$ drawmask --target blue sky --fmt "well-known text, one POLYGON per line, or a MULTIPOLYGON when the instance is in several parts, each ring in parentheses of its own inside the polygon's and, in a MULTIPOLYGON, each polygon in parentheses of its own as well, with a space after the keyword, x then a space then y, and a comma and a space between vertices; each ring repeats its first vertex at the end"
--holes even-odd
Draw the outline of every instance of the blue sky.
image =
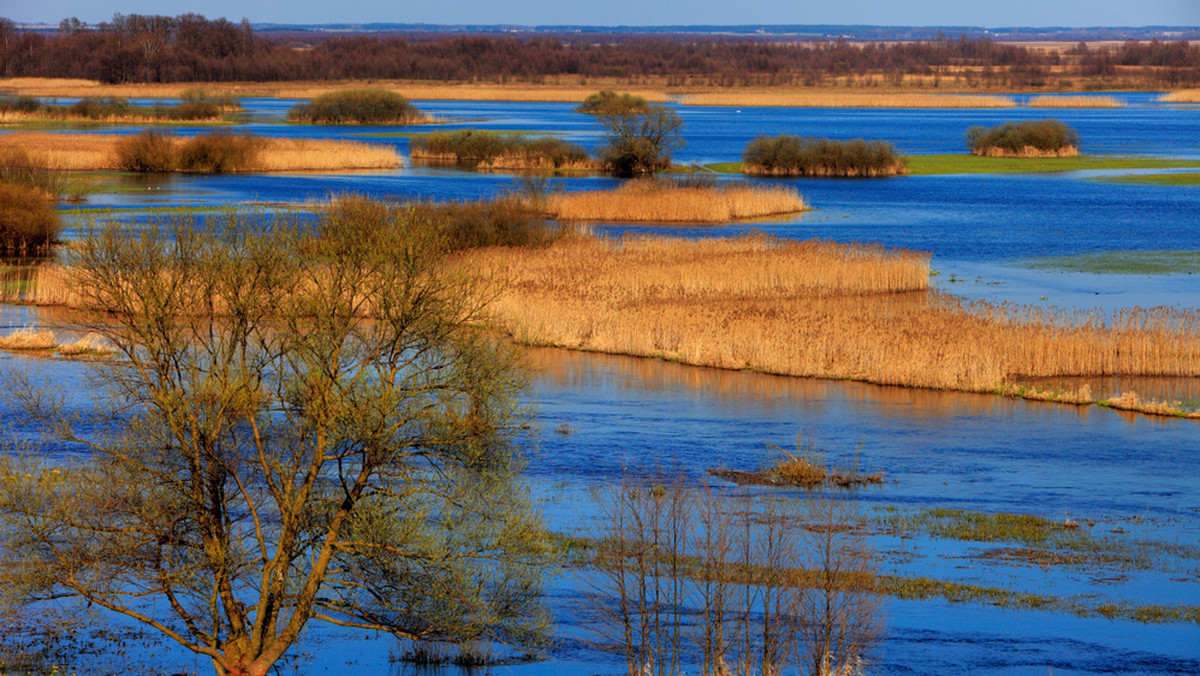
POLYGON ((54 22, 73 15, 89 23, 101 22, 118 12, 175 15, 192 11, 211 18, 224 17, 237 21, 244 17, 254 22, 325 23, 401 22, 457 24, 528 24, 654 25, 671 24, 816 24, 1020 26, 1093 26, 1200 25, 1200 0, 606 0, 585 2, 557 0, 204 0, 0 0, 0 14, 19 22, 54 22))

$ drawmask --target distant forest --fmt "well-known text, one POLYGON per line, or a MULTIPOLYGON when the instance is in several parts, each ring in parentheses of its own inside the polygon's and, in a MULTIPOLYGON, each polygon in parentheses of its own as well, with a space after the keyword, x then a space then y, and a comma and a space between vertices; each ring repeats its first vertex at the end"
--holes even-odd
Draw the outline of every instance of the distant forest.
POLYGON ((899 84, 907 76, 944 77, 969 86, 1050 87, 1075 78, 1092 87, 1129 81, 1152 87, 1193 86, 1200 82, 1200 48, 1185 41, 1126 42, 1112 47, 1089 48, 1084 43, 1063 51, 1046 51, 983 37, 937 38, 903 43, 852 43, 842 40, 796 43, 734 37, 722 38, 667 36, 450 36, 434 33, 407 36, 333 35, 321 33, 257 35, 249 24, 188 14, 172 17, 117 14, 112 20, 92 27, 73 19, 63 20, 54 35, 19 30, 11 20, 0 18, 0 73, 5 77, 83 78, 108 83, 257 81, 375 79, 536 83, 549 79, 623 79, 631 83, 649 79, 669 85, 763 86, 828 84, 836 80, 899 84))

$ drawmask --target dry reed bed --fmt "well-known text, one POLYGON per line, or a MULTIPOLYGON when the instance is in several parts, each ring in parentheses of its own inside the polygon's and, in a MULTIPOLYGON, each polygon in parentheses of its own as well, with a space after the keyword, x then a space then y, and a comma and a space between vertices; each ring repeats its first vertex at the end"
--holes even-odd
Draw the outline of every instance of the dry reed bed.
POLYGON ((547 199, 546 210, 551 218, 568 221, 651 222, 674 223, 719 223, 800 212, 807 208, 795 188, 741 184, 689 186, 651 179, 626 181, 616 189, 604 191, 589 191, 553 194, 547 199))
MULTIPOLYGON (((1098 402, 1088 391, 1056 392, 1024 388, 1012 383, 1015 379, 1080 375, 1125 375, 1200 377, 1200 311, 1136 308, 1109 315, 1098 311, 1061 311, 1010 304, 967 303, 947 295, 928 291, 928 255, 872 246, 783 241, 760 235, 726 239, 639 237, 611 240, 584 236, 568 237, 546 248, 490 248, 459 253, 457 263, 494 281, 498 293, 493 308, 501 323, 519 342, 625 355, 659 357, 694 365, 944 390, 999 393, 1032 399, 1084 404, 1100 402, 1113 408, 1167 415, 1185 414, 1174 406, 1141 399, 1132 391, 1098 402)), ((33 289, 23 300, 45 305, 79 306, 68 269, 40 265, 33 289)))
POLYGON ((683 98, 681 102, 687 105, 708 106, 817 107, 858 108, 1004 108, 1016 106, 1010 97, 987 95, 933 95, 929 94, 782 90, 778 91, 754 91, 708 92, 690 95, 683 98))
POLYGON ((1111 96, 1075 96, 1041 95, 1029 99, 1025 106, 1040 108, 1117 108, 1126 107, 1123 102, 1111 96))
MULTIPOLYGON (((151 114, 139 115, 110 115, 98 117, 92 117, 60 111, 41 111, 28 113, 16 111, 0 111, 0 125, 9 124, 22 124, 40 122, 49 120, 98 124, 144 124, 164 121, 163 117, 151 114)), ((191 119, 184 121, 176 121, 177 124, 208 122, 218 121, 222 118, 218 115, 210 118, 191 119)))
MULTIPOLYGON (((307 139, 262 138, 263 147, 258 155, 255 171, 272 172, 295 171, 328 171, 401 167, 402 160, 393 147, 348 141, 307 139)), ((23 148, 36 165, 67 171, 98 171, 119 169, 115 148, 122 135, 104 134, 18 132, 0 135, 0 146, 11 145, 23 148)), ((184 136, 172 139, 178 149, 186 140, 184 136)))
POLYGON ((1188 90, 1182 90, 1169 92, 1160 96, 1158 101, 1170 103, 1200 103, 1200 89, 1192 89, 1188 90))
POLYGON ((104 356, 113 354, 114 350, 97 334, 89 333, 73 342, 59 342, 58 336, 52 330, 39 330, 31 327, 27 327, 0 337, 0 350, 47 353, 45 352, 55 352, 62 356, 71 357, 104 356))
POLYGON ((1018 151, 1014 151, 994 146, 971 152, 975 155, 989 157, 1043 158, 1064 157, 1072 157, 1080 155, 1077 146, 1068 146, 1054 150, 1045 150, 1030 146, 1025 146, 1018 151))
MULTIPOLYGON (((860 380, 882 384, 976 392, 1003 392, 1007 379, 1018 376, 1125 375, 1200 376, 1200 313, 1162 308, 1129 310, 1110 317, 1094 312, 1057 312, 1014 305, 966 304, 946 294, 926 292, 928 260, 922 255, 824 243, 776 243, 764 238, 697 242, 651 237, 618 242, 580 238, 540 250, 493 250, 470 253, 467 260, 497 278, 503 290, 494 307, 506 326, 520 342, 620 354, 660 357, 694 365, 751 370, 784 375, 860 380)), ((1043 393, 1035 398, 1071 400, 1070 396, 1043 393)))

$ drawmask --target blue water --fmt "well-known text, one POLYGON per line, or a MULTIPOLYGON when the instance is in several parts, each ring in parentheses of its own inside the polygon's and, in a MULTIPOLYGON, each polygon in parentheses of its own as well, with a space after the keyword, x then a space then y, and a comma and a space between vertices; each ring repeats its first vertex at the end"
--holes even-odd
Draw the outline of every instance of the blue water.
MULTIPOLYGON (((586 527, 593 512, 591 489, 611 485, 625 473, 680 472, 697 482, 714 482, 706 468, 757 469, 773 458, 766 442, 790 448, 799 432, 818 445, 834 465, 857 461, 866 469, 885 471, 886 485, 857 494, 865 509, 945 507, 1038 514, 1056 520, 1095 520, 1097 534, 1189 544, 1200 543, 1200 429, 1195 422, 990 397, 718 371, 645 360, 540 350, 532 353, 539 450, 528 474, 551 525, 563 531, 586 527)), ((1108 184, 1079 173, 933 176, 873 180, 765 179, 794 185, 816 210, 780 221, 680 228, 607 224, 602 232, 654 231, 705 238, 759 229, 782 237, 874 242, 932 252, 936 286, 970 298, 1104 308, 1161 304, 1200 308, 1200 286, 1192 276, 1059 274, 1026 269, 1022 259, 1113 250, 1200 250, 1200 188, 1108 184)), ((888 635, 871 673, 1200 673, 1200 626, 1185 624, 1149 625, 935 602, 890 602, 888 635)), ((758 135, 779 133, 888 140, 904 153, 959 153, 966 126, 1054 116, 1078 128, 1086 152, 1200 158, 1200 108, 1157 104, 1152 94, 1120 94, 1130 105, 1121 109, 877 110, 679 107, 688 144, 676 154, 680 162, 737 160, 744 144, 758 135)), ((296 203, 349 191, 396 199, 478 199, 518 188, 513 176, 428 168, 341 175, 153 177, 122 185, 128 192, 95 195, 88 204, 132 207, 296 203)), ((1040 593, 1092 593, 1117 601, 1200 603, 1197 562, 1174 562, 1172 571, 1132 571, 1124 582, 1096 582, 1095 571, 995 565, 970 557, 974 544, 925 541, 908 541, 911 551, 890 565, 901 574, 925 574, 1040 593)), ((602 141, 594 119, 571 112, 571 104, 422 101, 420 107, 445 122, 421 128, 304 127, 281 122, 290 101, 248 100, 246 129, 263 135, 350 138, 407 146, 407 138, 370 136, 459 127, 549 132, 593 148, 602 141)), ((316 631, 309 664, 315 673, 388 672, 386 640, 355 642, 356 666, 347 667, 342 634, 316 631)), ((492 673, 567 674, 618 673, 620 664, 578 642, 564 641, 544 663, 492 669, 492 673)), ((31 360, 0 352, 0 372, 24 367, 67 387, 71 404, 85 411, 91 400, 80 384, 86 368, 77 362, 31 360)), ((564 577, 549 598, 565 638, 580 630, 578 585, 564 577)), ((72 322, 50 311, 0 306, 0 328, 72 322)), ((600 176, 552 179, 564 191, 610 187, 618 181, 600 176)), ((8 410, 0 418, 17 438, 36 439, 28 422, 8 410)))

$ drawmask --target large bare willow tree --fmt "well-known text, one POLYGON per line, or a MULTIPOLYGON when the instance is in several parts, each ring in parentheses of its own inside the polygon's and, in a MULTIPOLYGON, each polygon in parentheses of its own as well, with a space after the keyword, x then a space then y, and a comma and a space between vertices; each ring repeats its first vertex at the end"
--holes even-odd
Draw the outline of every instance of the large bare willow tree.
POLYGON ((10 405, 19 405, 54 438, 86 450, 73 464, 10 454, 0 464, 0 596, 15 604, 69 596, 150 625, 186 648, 211 658, 218 675, 264 675, 313 622, 387 632, 419 641, 496 642, 534 651, 548 632, 539 594, 548 552, 521 482, 523 412, 516 399, 524 383, 511 355, 478 330, 484 304, 473 281, 448 271, 435 235, 342 214, 307 227, 279 218, 231 216, 200 223, 163 223, 141 231, 110 225, 88 234, 70 256, 81 301, 93 318, 90 328, 111 342, 119 356, 95 365, 98 421, 74 412, 68 397, 22 375, 6 383, 10 405))

